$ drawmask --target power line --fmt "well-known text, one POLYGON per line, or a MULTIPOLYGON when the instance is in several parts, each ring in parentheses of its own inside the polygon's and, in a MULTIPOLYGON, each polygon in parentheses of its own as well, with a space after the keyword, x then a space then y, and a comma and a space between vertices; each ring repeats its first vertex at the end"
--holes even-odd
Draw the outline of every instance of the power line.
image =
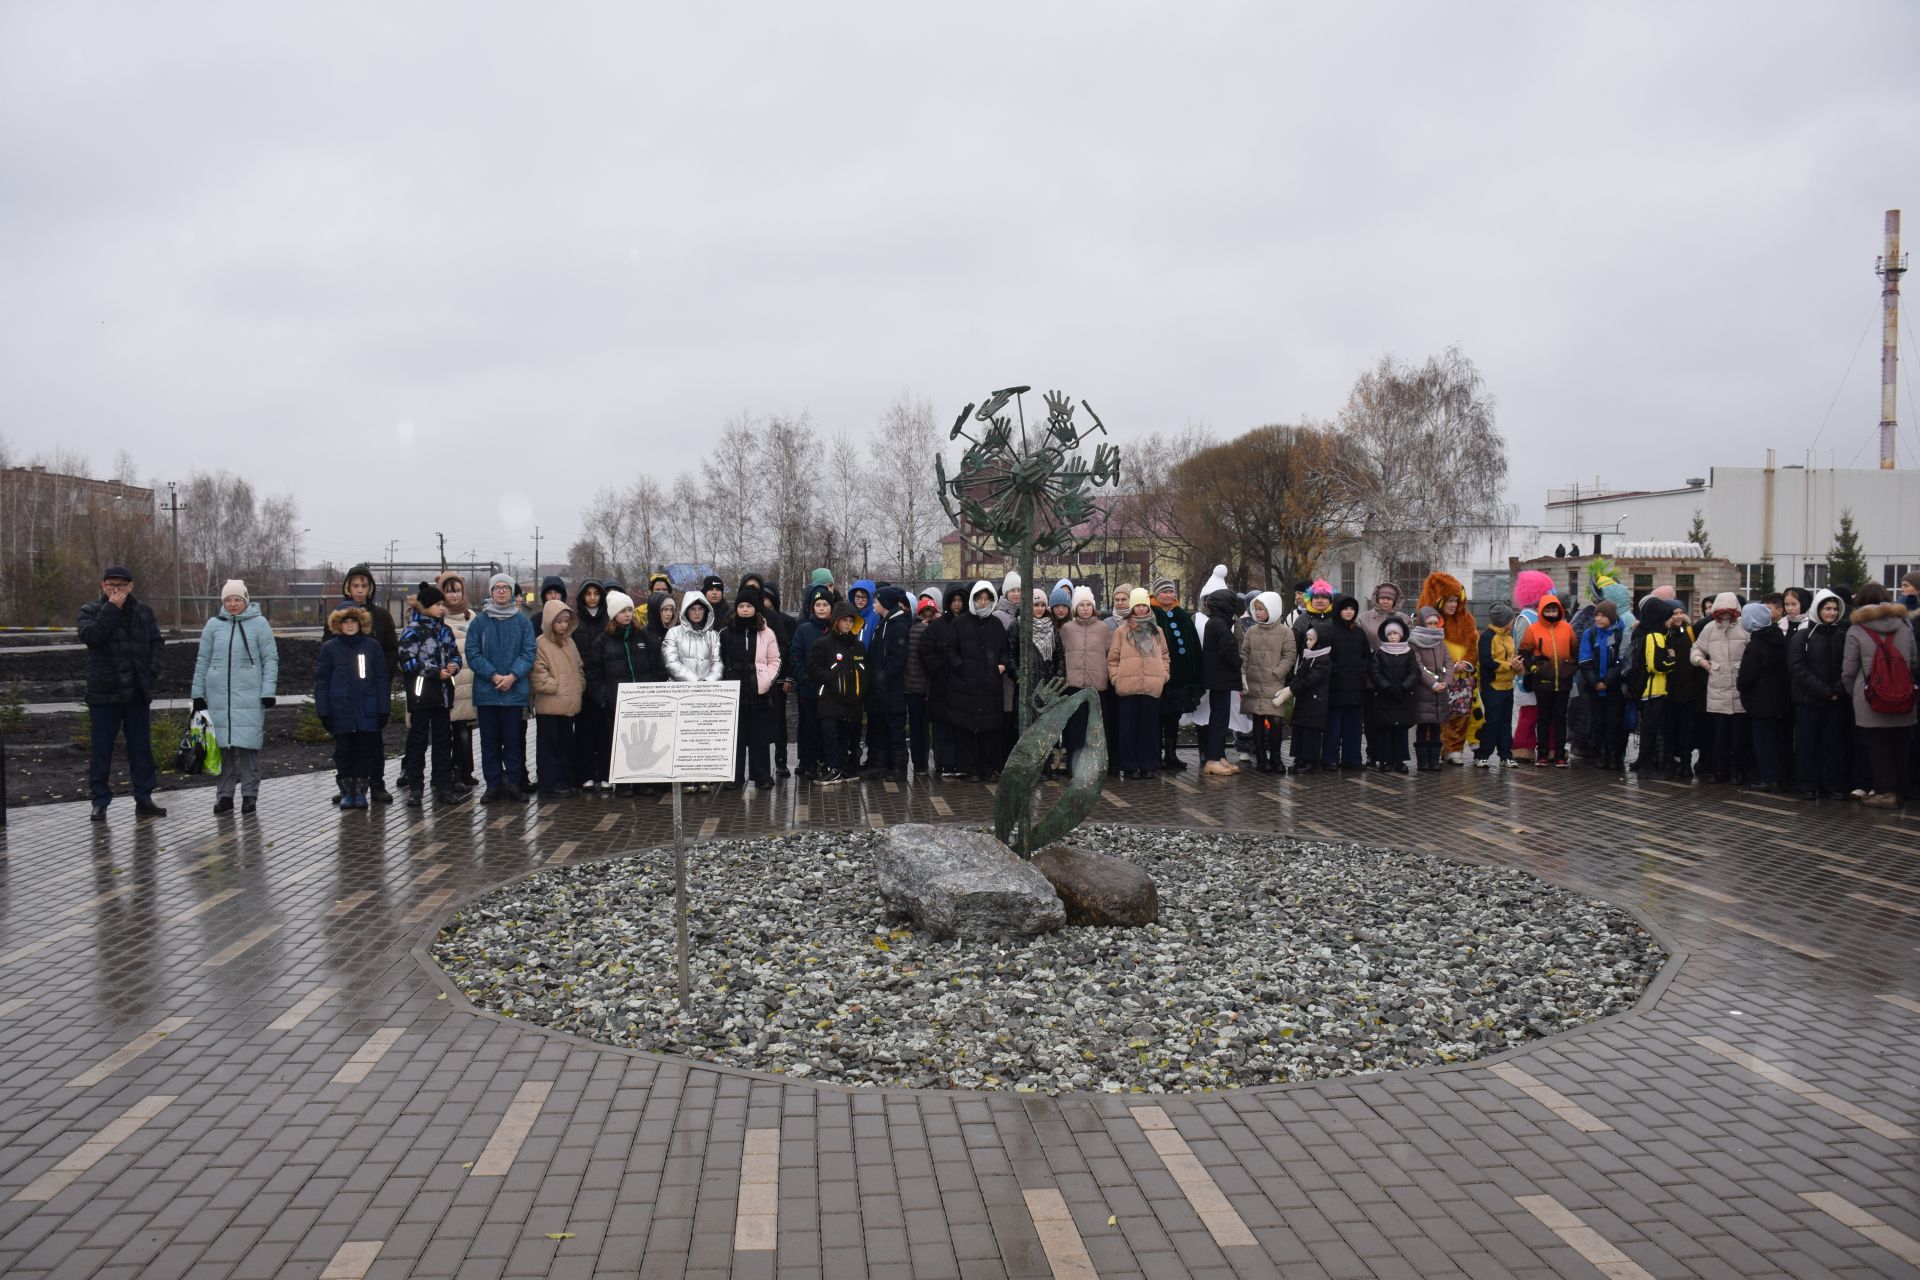
POLYGON ((1808 447, 1810 451, 1816 446, 1827 425, 1835 406, 1842 392, 1867 335, 1872 327, 1873 321, 1881 315, 1882 307, 1877 298, 1874 307, 1856 345, 1855 351, 1849 361, 1819 429, 1808 447))

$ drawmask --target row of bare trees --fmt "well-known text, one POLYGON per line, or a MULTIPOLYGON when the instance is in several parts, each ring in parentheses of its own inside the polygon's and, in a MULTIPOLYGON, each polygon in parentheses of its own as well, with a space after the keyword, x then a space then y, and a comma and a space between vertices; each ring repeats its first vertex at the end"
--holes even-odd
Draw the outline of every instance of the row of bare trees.
POLYGON ((1508 520, 1506 447, 1496 424, 1496 405, 1472 361, 1455 347, 1415 365, 1389 356, 1358 377, 1343 408, 1330 419, 1261 426, 1223 441, 1196 427, 1130 445, 1125 455, 1127 488, 1138 508, 1127 515, 1148 536, 1165 540, 1197 580, 1215 563, 1226 563, 1236 586, 1285 584, 1329 571, 1329 555, 1354 547, 1382 566, 1435 560, 1436 550, 1460 545, 1473 532, 1508 520))
MULTIPOLYGON (((1095 539, 1126 545, 1128 559, 1185 564, 1196 582, 1215 563, 1226 563, 1237 585, 1284 583, 1330 571, 1330 556, 1361 553, 1386 566, 1436 559, 1436 549, 1460 545, 1470 532, 1505 522, 1506 448, 1482 376, 1463 352, 1452 347, 1417 364, 1388 356, 1358 376, 1343 407, 1330 418, 1260 426, 1227 440, 1200 426, 1128 437, 1122 443, 1122 484, 1093 519, 1095 539)), ((945 444, 931 403, 902 392, 862 439, 824 432, 808 415, 737 415, 725 423, 696 470, 666 479, 651 474, 596 493, 569 556, 575 573, 618 574, 631 583, 669 562, 710 564, 726 575, 757 568, 784 584, 801 584, 809 568, 825 564, 843 583, 859 575, 910 581, 935 577, 939 540, 953 528, 939 505, 930 460, 945 444)))
POLYGON ((96 593, 101 569, 109 563, 126 563, 140 576, 137 588, 170 622, 172 596, 214 596, 229 578, 244 578, 256 597, 284 590, 286 573, 299 563, 301 533, 297 504, 290 495, 260 495, 247 480, 225 471, 192 471, 178 488, 180 581, 174 582, 171 514, 164 508, 169 496, 161 483, 141 480, 134 459, 121 450, 109 475, 96 477, 87 456, 67 449, 18 458, 0 438, 0 621, 12 625, 70 624, 79 604, 96 593))
POLYGON ((937 573, 938 541, 949 530, 934 488, 932 460, 941 445, 932 403, 904 391, 891 403, 862 440, 844 432, 828 434, 807 413, 755 416, 744 411, 725 422, 696 469, 667 479, 646 473, 623 485, 606 485, 595 493, 582 517, 581 534, 568 551, 576 575, 618 576, 628 583, 643 582, 648 571, 669 563, 709 564, 730 578, 751 568, 787 586, 789 600, 795 602, 811 568, 828 566, 842 583, 865 574, 910 581, 937 573))

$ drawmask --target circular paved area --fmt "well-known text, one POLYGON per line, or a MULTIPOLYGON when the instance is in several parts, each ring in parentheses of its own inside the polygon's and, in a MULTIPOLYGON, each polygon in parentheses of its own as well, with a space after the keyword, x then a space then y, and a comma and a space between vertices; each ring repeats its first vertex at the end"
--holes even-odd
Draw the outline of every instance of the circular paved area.
MULTIPOLYGON (((332 811, 321 775, 266 783, 256 819, 213 818, 207 792, 168 796, 172 817, 138 824, 124 800, 98 828, 77 804, 13 811, 0 852, 0 1275, 11 1277, 727 1276, 1676 1277, 1920 1276, 1920 819, 1670 784, 1623 786, 1591 774, 1451 770, 1434 778, 1186 779, 1123 786, 1099 807, 1100 820, 1365 839, 1521 868, 1639 911, 1682 953, 1641 1008, 1588 1030, 1468 1066, 1237 1092, 1169 1097, 845 1091, 602 1048, 477 1012, 446 996, 418 954, 452 903, 539 866, 659 844, 671 836, 665 804, 594 797, 511 809, 332 811)), ((692 798, 688 826, 704 836, 990 818, 991 796, 968 783, 870 784, 692 798)))

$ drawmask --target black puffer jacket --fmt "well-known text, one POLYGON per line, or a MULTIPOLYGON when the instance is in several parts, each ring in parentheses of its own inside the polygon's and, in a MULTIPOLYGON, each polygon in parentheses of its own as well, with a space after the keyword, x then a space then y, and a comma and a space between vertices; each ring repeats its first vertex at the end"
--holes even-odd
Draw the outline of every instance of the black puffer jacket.
POLYGON ((82 606, 78 618, 79 639, 87 648, 86 702, 90 705, 124 704, 151 701, 162 670, 163 637, 152 609, 131 595, 118 607, 103 596, 82 606))
POLYGON ((1805 705, 1819 705, 1848 697, 1841 683, 1847 627, 1846 621, 1803 626, 1793 634, 1790 645, 1790 663, 1793 701, 1805 705))
POLYGON ((1332 669, 1328 692, 1330 706, 1358 706, 1364 703, 1370 645, 1366 634, 1357 624, 1344 621, 1339 615, 1344 607, 1357 607, 1358 602, 1351 596, 1340 596, 1334 603, 1334 619, 1330 625, 1315 628, 1324 646, 1331 650, 1329 657, 1332 669))
POLYGON ((815 705, 815 714, 818 718, 857 725, 861 719, 870 685, 865 650, 858 638, 858 613, 849 602, 835 604, 831 617, 834 624, 844 617, 857 623, 851 634, 842 634, 836 624, 812 645, 805 662, 805 686, 815 705))
MULTIPOLYGON (((756 659, 762 635, 771 631, 763 617, 757 615, 750 620, 734 616, 720 634, 721 680, 740 682, 740 706, 747 711, 764 710, 771 702, 771 693, 759 693, 759 678, 756 659)), ((743 588, 743 595, 751 588, 743 588)), ((776 632, 773 641, 778 644, 776 632)))
POLYGON ((1312 655, 1304 654, 1289 678, 1288 687, 1294 694, 1291 724, 1295 729, 1324 730, 1328 720, 1328 693, 1332 669, 1330 655, 1316 649, 1312 655))
POLYGON ((583 667, 587 680, 587 693, 599 706, 610 707, 616 702, 618 686, 622 684, 666 681, 668 676, 660 640, 649 628, 629 626, 610 632, 603 631, 590 651, 590 657, 583 667))
POLYGON ((1736 684, 1743 708, 1748 715, 1768 719, 1787 719, 1791 714, 1791 682, 1788 668, 1787 635, 1776 626, 1770 625, 1751 632, 1740 663, 1736 684))
POLYGON ((1208 691, 1237 691, 1241 688, 1242 662, 1239 630, 1234 623, 1240 612, 1240 600, 1232 591, 1221 589, 1206 597, 1206 627, 1201 641, 1202 659, 1202 683, 1208 691))
POLYGON ((894 585, 878 588, 875 598, 882 614, 873 632, 867 665, 872 679, 871 707, 878 713, 904 715, 906 708, 906 686, 911 633, 914 623, 905 592, 894 585))
POLYGON ((1410 645, 1403 652, 1393 653, 1378 648, 1368 654, 1366 720, 1368 724, 1384 727, 1401 728, 1413 725, 1418 718, 1414 694, 1426 677, 1421 662, 1410 645))
POLYGON ((573 606, 575 617, 572 638, 582 658, 583 670, 591 672, 592 653, 604 631, 608 620, 605 609, 605 584, 598 579, 590 578, 584 581, 576 594, 573 606), (594 588, 599 594, 599 602, 590 610, 584 601, 587 588, 594 588))
POLYGON ((1006 627, 994 616, 981 617, 969 611, 953 617, 943 628, 936 629, 936 647, 929 665, 947 722, 972 733, 998 729, 1003 717, 1003 678, 998 668, 1010 664, 1012 648, 1006 627))

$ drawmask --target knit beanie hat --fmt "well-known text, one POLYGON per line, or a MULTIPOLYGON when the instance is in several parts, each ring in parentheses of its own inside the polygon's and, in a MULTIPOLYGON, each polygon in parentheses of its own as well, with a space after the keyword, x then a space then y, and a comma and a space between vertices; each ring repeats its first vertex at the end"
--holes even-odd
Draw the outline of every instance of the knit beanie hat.
POLYGON ((444 593, 432 582, 423 581, 418 584, 415 591, 417 606, 423 612, 434 605, 443 604, 445 600, 444 593))
POLYGON ((488 580, 488 589, 489 595, 496 586, 505 585, 511 590, 515 587, 514 579, 508 574, 503 572, 492 575, 488 580))
POLYGON ((1002 585, 1002 595, 1011 590, 1019 590, 1022 586, 1022 580, 1020 574, 1016 571, 1009 571, 1004 577, 1002 585))
POLYGON ((236 595, 250 602, 250 594, 244 581, 236 578, 226 581, 221 590, 221 599, 236 595))
POLYGON ((1757 632, 1773 625, 1772 611, 1766 604, 1756 601, 1743 606, 1739 622, 1743 630, 1749 633, 1757 632))
POLYGON ((701 589, 702 594, 717 589, 724 591, 724 582, 718 575, 708 575, 702 580, 701 589))
POLYGON ((1148 592, 1143 588, 1135 588, 1131 590, 1128 597, 1128 610, 1143 605, 1150 605, 1151 601, 1148 592))
POLYGON ((618 590, 614 590, 607 593, 604 604, 609 621, 616 617, 622 612, 635 608, 635 602, 630 596, 618 590))
POLYGON ((1489 617, 1492 624, 1497 627, 1510 626, 1515 616, 1515 612, 1512 606, 1503 601, 1497 601, 1489 607, 1489 617))
POLYGON ((1153 586, 1153 594, 1157 595, 1165 593, 1177 592, 1177 586, 1171 578, 1164 578, 1155 582, 1153 586))
POLYGON ((1618 621, 1619 614, 1617 606, 1610 600, 1603 599, 1594 606, 1595 614, 1606 618, 1609 624, 1618 621))
POLYGON ((1073 594, 1070 586, 1056 585, 1049 595, 1049 606, 1058 606, 1071 607, 1073 594))
POLYGON ((810 586, 830 586, 834 580, 831 570, 824 568, 815 568, 810 575, 810 586))

